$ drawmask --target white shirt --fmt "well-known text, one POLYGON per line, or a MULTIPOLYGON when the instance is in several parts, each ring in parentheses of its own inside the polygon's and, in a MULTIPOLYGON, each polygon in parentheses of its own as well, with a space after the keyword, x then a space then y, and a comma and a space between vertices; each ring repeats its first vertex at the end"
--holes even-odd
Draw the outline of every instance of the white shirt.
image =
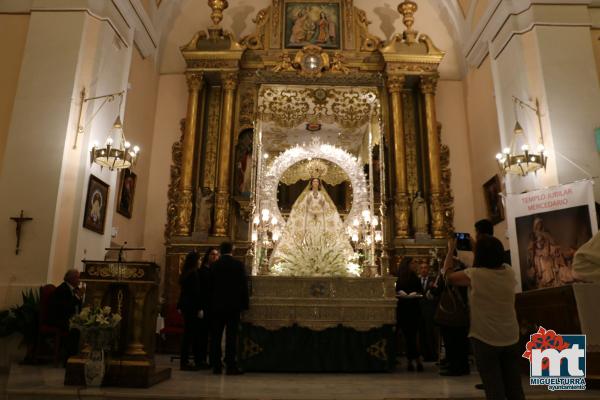
POLYGON ((506 265, 500 269, 478 268, 467 268, 464 272, 470 279, 469 295, 470 309, 470 326, 469 337, 475 338, 487 344, 494 346, 509 346, 519 341, 519 328, 515 308, 515 289, 517 282, 513 269, 506 265))

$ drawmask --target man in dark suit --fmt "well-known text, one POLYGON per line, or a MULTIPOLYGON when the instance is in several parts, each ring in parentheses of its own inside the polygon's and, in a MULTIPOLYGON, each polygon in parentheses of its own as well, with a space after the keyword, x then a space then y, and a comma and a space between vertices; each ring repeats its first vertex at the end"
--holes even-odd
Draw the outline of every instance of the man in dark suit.
POLYGON ((240 313, 249 308, 248 281, 243 263, 233 258, 233 245, 229 242, 223 242, 220 246, 221 258, 210 268, 210 311, 212 328, 211 337, 211 363, 213 367, 213 373, 218 374, 222 373, 221 355, 222 357, 221 345, 223 330, 226 329, 226 344, 225 353, 226 375, 237 375, 243 373, 236 365, 237 339, 237 333, 240 321, 240 313))
POLYGON ((70 329, 69 324, 70 318, 81 310, 84 292, 80 285, 80 274, 78 270, 71 269, 66 272, 62 283, 56 289, 52 295, 49 306, 49 318, 47 323, 58 328, 67 335, 66 339, 62 341, 63 347, 64 360, 66 361, 69 357, 78 353, 79 341, 79 331, 75 329, 70 329))

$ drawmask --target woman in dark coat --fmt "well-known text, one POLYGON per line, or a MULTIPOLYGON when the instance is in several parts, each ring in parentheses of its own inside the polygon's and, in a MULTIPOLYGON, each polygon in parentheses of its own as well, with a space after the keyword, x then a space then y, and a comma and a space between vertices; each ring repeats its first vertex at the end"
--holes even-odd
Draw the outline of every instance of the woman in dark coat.
POLYGON ((417 345, 418 327, 420 319, 420 307, 419 300, 422 296, 422 288, 418 277, 414 269, 415 267, 412 257, 404 257, 402 260, 398 269, 396 285, 396 291, 398 295, 397 316, 397 328, 402 332, 405 339, 406 347, 406 356, 408 361, 407 368, 408 371, 414 371, 416 362, 416 368, 419 372, 423 371, 423 366, 420 359, 420 353, 417 345))
POLYGON ((200 295, 202 291, 201 279, 198 267, 199 259, 199 254, 193 251, 186 256, 179 280, 181 290, 178 305, 178 309, 182 314, 184 321, 184 332, 182 340, 180 367, 181 370, 196 370, 206 367, 206 358, 207 346, 201 346, 200 336, 201 324, 201 318, 203 318, 202 303, 202 296, 200 295), (194 355, 194 365, 189 364, 189 349, 191 345, 194 355))

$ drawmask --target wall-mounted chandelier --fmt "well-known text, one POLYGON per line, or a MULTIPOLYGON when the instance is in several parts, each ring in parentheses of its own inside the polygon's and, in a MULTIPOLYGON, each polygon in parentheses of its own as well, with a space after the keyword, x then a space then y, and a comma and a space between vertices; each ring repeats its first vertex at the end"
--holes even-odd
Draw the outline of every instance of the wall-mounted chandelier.
POLYGON ((118 114, 111 129, 108 133, 104 146, 100 147, 96 142, 90 151, 90 164, 95 163, 112 171, 116 169, 126 169, 135 165, 140 149, 137 145, 132 146, 126 139, 123 130, 120 114, 123 98, 125 92, 123 91, 95 97, 86 98, 86 93, 85 88, 81 90, 80 99, 79 122, 78 129, 73 148, 76 149, 78 136, 84 132, 84 127, 82 122, 83 104, 91 100, 105 99, 93 114, 88 124, 93 120, 106 103, 114 101, 118 96, 120 100, 118 110, 118 114), (115 138, 117 142, 115 145, 115 138))
POLYGON ((138 146, 133 146, 125 138, 120 117, 117 117, 109 133, 104 146, 100 147, 95 143, 90 152, 90 163, 95 163, 112 171, 115 169, 127 169, 134 165, 140 150, 138 146), (112 138, 117 136, 118 144, 115 146, 112 138))
POLYGON ((543 133, 541 119, 541 115, 538 98, 535 101, 535 106, 530 105, 513 95, 513 101, 515 109, 515 125, 512 138, 509 147, 504 148, 501 153, 495 154, 498 164, 504 175, 509 174, 524 176, 531 172, 535 172, 542 168, 546 169, 547 157, 543 141, 543 133), (525 135, 522 127, 518 120, 516 110, 517 106, 531 110, 536 113, 539 127, 540 135, 536 148, 530 147, 525 135))

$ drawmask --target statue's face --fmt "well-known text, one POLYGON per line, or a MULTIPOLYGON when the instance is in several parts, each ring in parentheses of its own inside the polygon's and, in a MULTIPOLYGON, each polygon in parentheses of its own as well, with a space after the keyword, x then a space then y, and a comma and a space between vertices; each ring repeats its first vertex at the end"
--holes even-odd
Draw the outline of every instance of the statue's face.
POLYGON ((313 179, 311 182, 311 186, 313 190, 318 190, 320 185, 320 183, 318 179, 313 179))

